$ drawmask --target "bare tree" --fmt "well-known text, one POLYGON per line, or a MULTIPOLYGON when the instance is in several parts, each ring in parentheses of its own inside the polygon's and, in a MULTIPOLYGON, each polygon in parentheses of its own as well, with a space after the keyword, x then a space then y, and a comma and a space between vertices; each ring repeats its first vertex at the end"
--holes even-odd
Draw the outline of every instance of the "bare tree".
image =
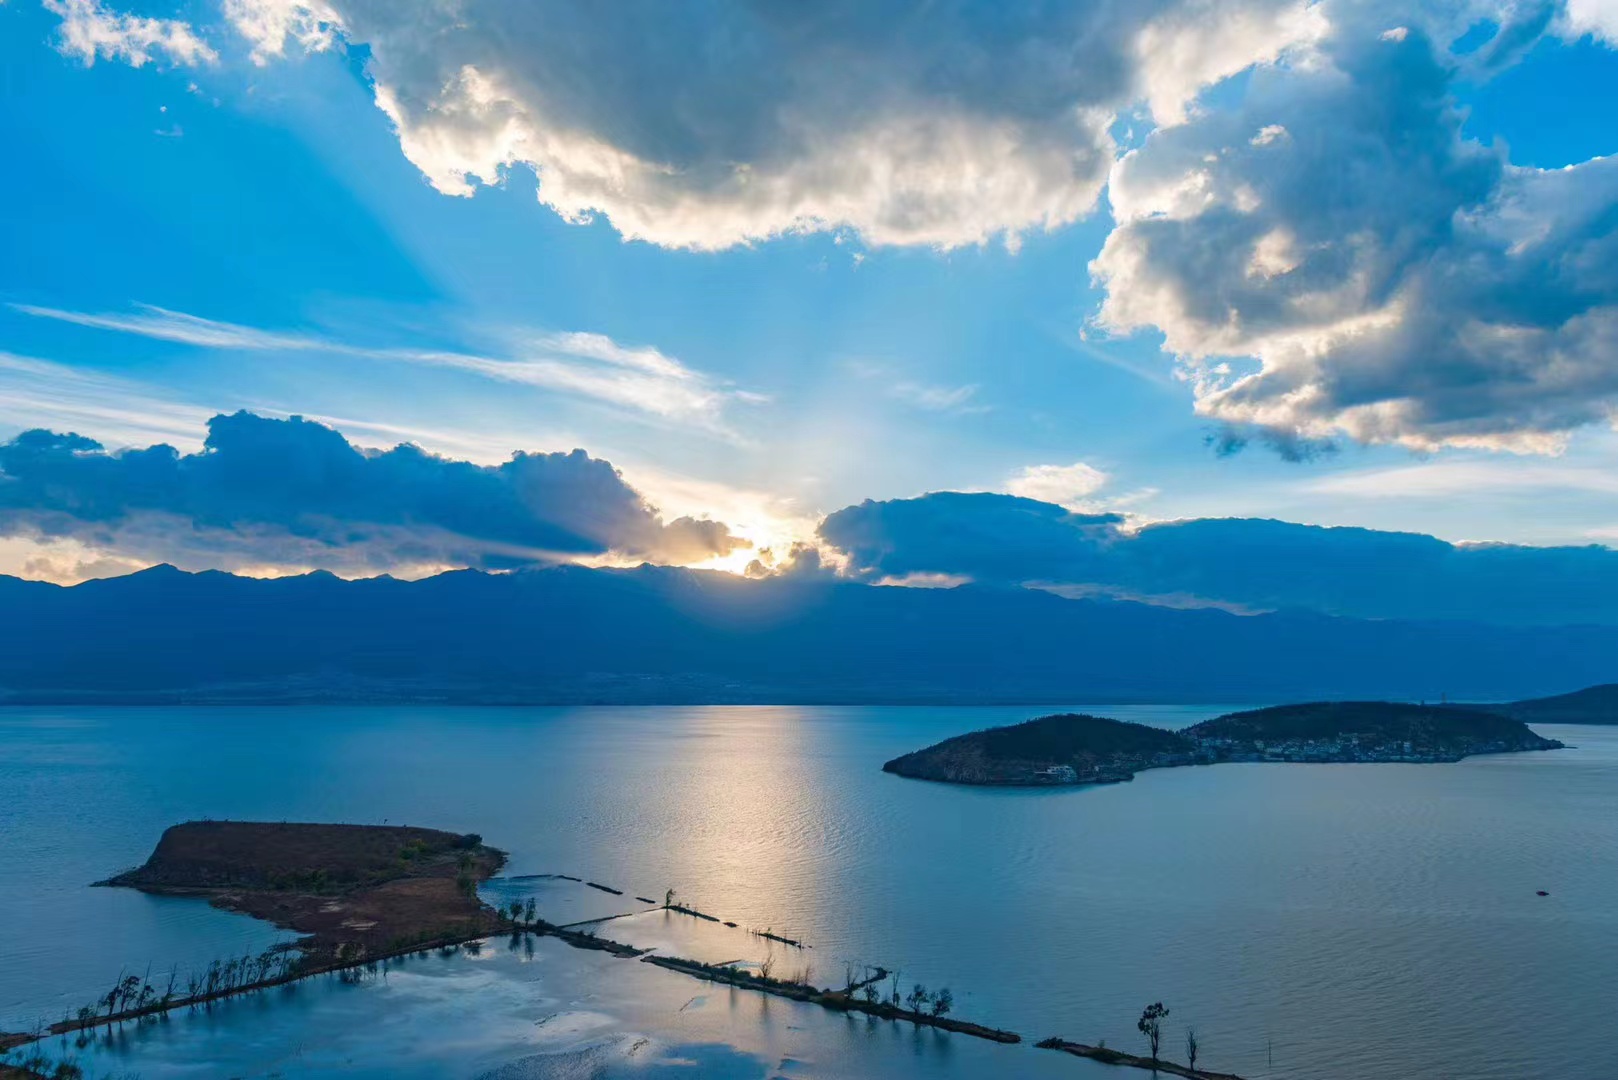
POLYGON ((1196 1062, 1200 1048, 1195 1026, 1187 1028, 1185 1042, 1189 1068, 1194 1072, 1196 1068, 1196 1062))
POLYGON ((1137 1023, 1137 1028, 1149 1040, 1151 1061, 1158 1062, 1162 1021, 1171 1011, 1159 1001, 1146 1007, 1137 1023))
POLYGON ((931 1010, 933 1017, 942 1017, 951 1011, 953 1003, 953 996, 950 988, 946 987, 941 989, 932 997, 931 1010))

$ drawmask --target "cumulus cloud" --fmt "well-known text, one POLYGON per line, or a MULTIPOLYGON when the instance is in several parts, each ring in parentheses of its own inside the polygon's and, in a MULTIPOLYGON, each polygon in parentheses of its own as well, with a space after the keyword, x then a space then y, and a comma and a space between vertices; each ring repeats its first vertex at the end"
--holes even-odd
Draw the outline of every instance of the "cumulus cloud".
MULTIPOLYGON (((1618 159, 1598 159, 1553 172, 1511 166, 1500 148, 1467 138, 1451 90, 1459 66, 1418 23, 1391 28, 1370 9, 1332 3, 1330 31, 1290 59, 1254 73, 1242 102, 1154 132, 1114 168, 1109 192, 1117 225, 1091 268, 1107 293, 1098 321, 1115 332, 1154 328, 1183 360, 1200 412, 1219 422, 1267 430, 1281 447, 1341 436, 1426 449, 1449 445, 1554 452, 1573 428, 1612 417, 1618 390, 1618 159)), ((1527 37, 1544 19, 1500 36, 1527 37)))
POLYGON ((1510 545, 1455 545, 1426 535, 1309 526, 1269 520, 1209 519, 1159 523, 1128 531, 1118 516, 1076 514, 1054 505, 997 494, 932 493, 915 499, 862 503, 829 515, 821 526, 821 539, 845 553, 851 573, 869 580, 943 578, 1046 588, 1071 596, 1108 596, 1176 606, 1216 606, 1243 612, 1296 608, 1354 617, 1436 619, 1548 625, 1587 622, 1618 623, 1618 553, 1604 546, 1541 548, 1510 545))
POLYGON ((828 515, 819 526, 818 537, 847 556, 850 573, 871 578, 903 579, 912 575, 945 574, 980 580, 1021 583, 1033 579, 1082 580, 1089 571, 1085 569, 1099 547, 1109 542, 1124 520, 1119 514, 1077 514, 1063 507, 1023 497, 989 493, 938 492, 914 499, 863 502, 828 515))
POLYGON ((1088 500, 1107 484, 1108 474, 1081 461, 1070 465, 1039 465, 1026 467, 1008 481, 1007 490, 1013 495, 1074 509, 1085 509, 1088 505, 1088 500))
POLYGON ((1563 36, 1575 39, 1587 35, 1610 44, 1618 44, 1618 3, 1613 0, 1567 0, 1563 14, 1562 24, 1559 28, 1563 36))
POLYGON ((579 451, 548 454, 517 453, 500 466, 482 466, 432 455, 408 443, 380 452, 356 447, 334 429, 298 417, 279 421, 241 412, 212 418, 202 452, 185 455, 166 445, 112 452, 84 436, 33 429, 0 446, 0 536, 73 544, 100 557, 252 570, 319 568, 357 572, 433 570, 448 567, 498 568, 608 555, 679 564, 725 554, 747 545, 720 522, 684 517, 666 523, 610 464, 579 451))
POLYGON ((99 58, 123 62, 138 68, 160 58, 178 66, 190 67, 218 62, 218 55, 184 20, 146 17, 120 12, 107 7, 98 0, 42 0, 44 9, 61 20, 56 45, 63 55, 80 60, 89 67, 99 58))
POLYGON ((469 0, 453 5, 375 0, 227 0, 226 13, 261 63, 286 53, 290 42, 318 52, 341 40, 366 46, 377 103, 394 124, 402 150, 440 192, 465 196, 520 163, 538 173, 540 200, 571 222, 603 216, 625 237, 673 247, 715 249, 794 232, 852 228, 871 244, 965 245, 1068 224, 1091 211, 1115 152, 1108 128, 1119 111, 1143 100, 1164 117, 1183 115, 1187 101, 1208 84, 1273 56, 1316 31, 1304 0, 1148 0, 1126 5, 986 5, 841 0, 819 5, 734 4, 701 11, 649 0, 603 6, 583 0, 534 5, 469 0))

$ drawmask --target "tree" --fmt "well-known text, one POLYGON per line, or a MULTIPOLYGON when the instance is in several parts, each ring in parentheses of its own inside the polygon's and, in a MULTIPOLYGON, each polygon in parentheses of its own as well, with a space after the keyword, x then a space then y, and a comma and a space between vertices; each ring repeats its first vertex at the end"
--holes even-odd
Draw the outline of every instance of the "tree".
POLYGON ((1197 1056, 1200 1048, 1195 1027, 1188 1027, 1186 1034, 1186 1052, 1190 1069, 1195 1072, 1197 1056))
POLYGON ((912 1012, 920 1013, 930 999, 930 995, 923 984, 916 983, 906 998, 906 1002, 912 1012))
POLYGON ((663 906, 666 909, 673 908, 676 892, 673 887, 667 887, 665 895, 665 900, 663 906))
POLYGON ((1154 1063, 1158 1061, 1162 1021, 1171 1011, 1159 1001, 1145 1007, 1136 1027, 1149 1041, 1151 1058, 1154 1063))
POLYGON ((940 989, 933 997, 931 1006, 932 1016, 941 1017, 950 1012, 953 1004, 953 995, 949 988, 945 987, 940 989))
POLYGON ((536 923, 537 917, 537 906, 535 898, 529 897, 526 903, 524 911, 525 921, 530 924, 536 923))

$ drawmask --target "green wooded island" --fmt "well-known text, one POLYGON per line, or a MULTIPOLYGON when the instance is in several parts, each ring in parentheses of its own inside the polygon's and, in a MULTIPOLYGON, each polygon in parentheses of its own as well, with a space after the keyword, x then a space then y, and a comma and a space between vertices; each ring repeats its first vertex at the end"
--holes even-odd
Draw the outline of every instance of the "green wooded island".
POLYGON ((1059 714, 957 736, 886 762, 884 771, 906 777, 962 784, 1013 786, 1038 786, 1122 782, 1147 769, 1238 762, 1454 762, 1471 755, 1559 749, 1565 744, 1536 735, 1519 719, 1479 709, 1386 702, 1317 702, 1232 713, 1176 731, 1089 715, 1059 714))

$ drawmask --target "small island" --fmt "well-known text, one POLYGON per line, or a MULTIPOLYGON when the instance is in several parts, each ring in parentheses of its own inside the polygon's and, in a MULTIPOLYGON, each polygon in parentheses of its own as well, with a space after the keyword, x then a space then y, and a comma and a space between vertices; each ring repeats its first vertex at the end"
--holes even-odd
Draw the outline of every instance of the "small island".
POLYGON ((1090 715, 1060 714, 958 736, 888 761, 882 769, 900 776, 962 784, 1006 786, 1042 786, 1122 782, 1147 769, 1235 762, 1454 762, 1471 755, 1559 749, 1563 743, 1537 735, 1518 720, 1481 710, 1387 702, 1321 702, 1274 707, 1228 714, 1178 732, 1090 715))
POLYGON ((191 821, 167 828, 145 864, 96 884, 129 887, 153 894, 207 897, 214 906, 250 915, 305 935, 297 944, 308 965, 378 956, 423 943, 464 940, 500 929, 504 921, 478 899, 476 886, 503 866, 506 854, 483 844, 480 836, 417 827, 223 821, 191 821))
POLYGON ((1199 763, 1197 748, 1179 733, 1146 725, 1081 714, 1058 714, 950 738, 930 747, 895 758, 883 766, 884 771, 908 777, 964 784, 1033 786, 1127 781, 1144 769, 1199 763))

